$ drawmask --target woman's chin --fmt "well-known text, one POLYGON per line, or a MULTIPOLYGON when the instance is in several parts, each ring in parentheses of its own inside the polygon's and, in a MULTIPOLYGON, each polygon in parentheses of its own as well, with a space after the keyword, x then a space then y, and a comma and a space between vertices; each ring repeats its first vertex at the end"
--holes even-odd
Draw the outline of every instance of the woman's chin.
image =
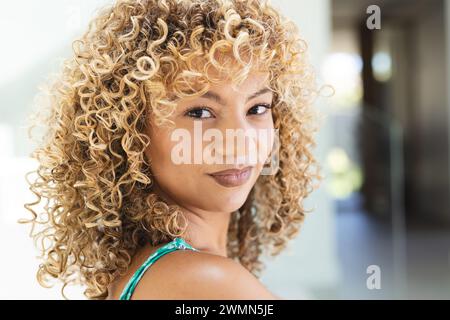
POLYGON ((216 194, 211 197, 210 204, 214 204, 215 208, 211 211, 228 212, 233 212, 237 210, 242 207, 246 200, 248 195, 248 190, 237 190, 234 192, 224 192, 220 194, 216 194))

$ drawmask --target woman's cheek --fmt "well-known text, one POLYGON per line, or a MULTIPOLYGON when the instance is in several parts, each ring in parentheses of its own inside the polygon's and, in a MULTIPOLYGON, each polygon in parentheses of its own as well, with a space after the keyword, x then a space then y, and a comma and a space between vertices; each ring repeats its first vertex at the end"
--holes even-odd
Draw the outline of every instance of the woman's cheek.
POLYGON ((170 137, 167 132, 165 132, 162 130, 158 130, 154 129, 150 136, 150 144, 146 151, 146 155, 149 159, 150 164, 151 168, 153 174, 158 175, 163 174, 166 170, 170 168, 172 164, 171 157, 172 142, 170 141, 170 137))

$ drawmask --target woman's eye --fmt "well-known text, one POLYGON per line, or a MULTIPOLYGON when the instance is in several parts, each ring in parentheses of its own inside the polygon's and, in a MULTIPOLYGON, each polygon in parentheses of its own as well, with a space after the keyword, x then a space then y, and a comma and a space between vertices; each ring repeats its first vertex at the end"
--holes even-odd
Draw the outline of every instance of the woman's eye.
POLYGON ((264 114, 268 111, 267 110, 271 108, 271 106, 267 104, 259 104, 261 105, 256 105, 249 109, 248 114, 255 115, 259 115, 264 114))
POLYGON ((202 107, 197 107, 199 108, 194 108, 187 111, 185 115, 190 117, 199 119, 208 118, 212 118, 213 116, 211 112, 206 108, 202 107))

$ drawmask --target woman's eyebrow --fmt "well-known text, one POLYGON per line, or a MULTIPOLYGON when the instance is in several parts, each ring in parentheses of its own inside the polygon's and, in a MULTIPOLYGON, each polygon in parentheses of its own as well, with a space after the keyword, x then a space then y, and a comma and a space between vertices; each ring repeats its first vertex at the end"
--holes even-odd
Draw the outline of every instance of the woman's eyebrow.
MULTIPOLYGON (((227 104, 225 102, 220 95, 212 91, 207 91, 206 93, 201 96, 201 98, 205 98, 213 100, 218 103, 223 105, 227 104)), ((272 91, 267 87, 265 87, 247 97, 246 102, 247 102, 256 97, 263 94, 272 91)))

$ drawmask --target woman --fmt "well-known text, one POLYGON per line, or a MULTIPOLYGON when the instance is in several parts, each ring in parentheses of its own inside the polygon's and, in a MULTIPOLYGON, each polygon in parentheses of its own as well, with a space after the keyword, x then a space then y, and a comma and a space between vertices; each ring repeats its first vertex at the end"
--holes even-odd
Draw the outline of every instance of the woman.
POLYGON ((297 233, 306 212, 301 202, 313 189, 313 179, 321 179, 310 148, 314 146, 311 104, 316 92, 313 74, 305 58, 305 46, 295 26, 268 3, 260 1, 186 0, 118 0, 115 4, 101 11, 80 40, 74 42, 74 57, 66 62, 60 76, 52 85, 50 111, 39 123, 48 127, 42 143, 32 155, 39 161, 36 180, 30 181, 30 188, 38 197, 38 201, 24 205, 32 214, 32 235, 43 247, 42 263, 38 271, 38 279, 43 286, 53 278, 62 280, 65 286, 71 283, 81 283, 87 287, 85 294, 89 299, 270 299, 277 298, 259 282, 263 255, 278 255, 297 233), (228 148, 227 131, 244 132, 244 143, 228 148), (49 201, 42 213, 32 209, 44 199, 49 201), (265 132, 272 134, 248 136, 247 132, 265 132), (269 172, 263 165, 271 163, 269 172))

